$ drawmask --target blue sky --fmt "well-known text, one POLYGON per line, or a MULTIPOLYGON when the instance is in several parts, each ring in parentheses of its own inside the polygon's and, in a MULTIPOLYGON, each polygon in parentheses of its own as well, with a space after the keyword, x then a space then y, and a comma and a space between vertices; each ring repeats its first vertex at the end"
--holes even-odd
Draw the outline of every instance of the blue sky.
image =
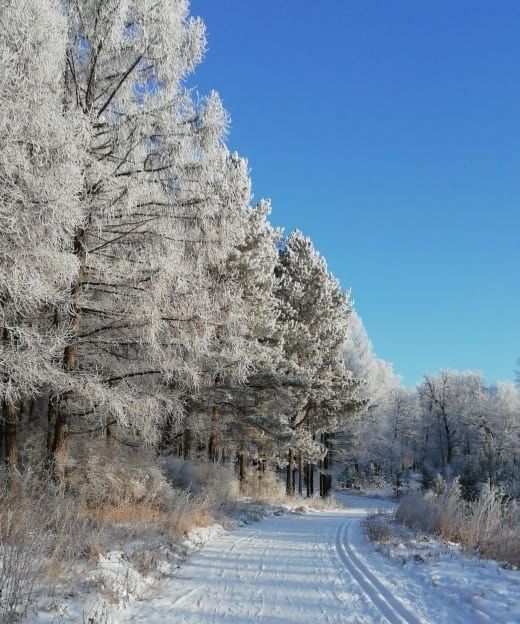
POLYGON ((392 362, 408 386, 416 383, 424 373, 447 367, 482 371, 489 382, 512 378, 520 350, 520 1, 438 0, 429 3, 412 0, 280 0, 192 0, 192 12, 206 21, 209 43, 206 58, 190 81, 203 94, 214 88, 220 93, 233 119, 229 144, 250 160, 255 198, 270 197, 273 203, 272 222, 289 230, 298 228, 311 237, 344 287, 349 287, 378 355, 392 362))

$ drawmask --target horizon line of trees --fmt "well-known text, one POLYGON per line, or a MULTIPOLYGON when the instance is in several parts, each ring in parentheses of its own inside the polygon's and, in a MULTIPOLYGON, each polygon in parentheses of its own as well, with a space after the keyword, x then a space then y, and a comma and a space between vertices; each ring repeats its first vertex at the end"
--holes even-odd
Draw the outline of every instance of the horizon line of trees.
POLYGON ((486 384, 482 374, 470 371, 441 370, 435 374, 427 374, 415 389, 404 388, 388 363, 375 357, 361 321, 356 315, 351 326, 351 334, 346 345, 348 354, 356 353, 358 358, 348 355, 348 364, 355 374, 367 380, 364 390, 371 399, 364 418, 348 422, 343 429, 337 451, 341 458, 338 477, 346 485, 357 487, 392 486, 397 493, 406 490, 418 478, 424 488, 431 487, 437 477, 447 480, 459 477, 463 493, 469 499, 474 499, 485 483, 502 487, 507 495, 520 497, 520 384, 509 382, 486 384))

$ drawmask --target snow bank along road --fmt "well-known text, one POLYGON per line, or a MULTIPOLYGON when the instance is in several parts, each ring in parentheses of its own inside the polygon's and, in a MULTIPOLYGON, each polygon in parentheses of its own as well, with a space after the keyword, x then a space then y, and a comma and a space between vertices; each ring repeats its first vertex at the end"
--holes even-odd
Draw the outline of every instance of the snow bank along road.
POLYGON ((390 564, 364 540, 359 526, 368 509, 386 506, 383 501, 349 496, 344 499, 350 508, 336 512, 319 512, 270 518, 215 538, 181 568, 177 577, 169 581, 160 599, 139 605, 126 614, 125 622, 197 624, 245 624, 259 622, 271 624, 387 623, 392 624, 456 624, 491 621, 480 612, 420 583, 409 570, 390 564))

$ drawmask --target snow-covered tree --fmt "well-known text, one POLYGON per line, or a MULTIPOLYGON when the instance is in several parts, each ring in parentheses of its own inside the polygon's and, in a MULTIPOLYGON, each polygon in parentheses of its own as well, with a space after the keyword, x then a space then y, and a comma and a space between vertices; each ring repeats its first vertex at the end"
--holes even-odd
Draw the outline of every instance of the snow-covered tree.
POLYGON ((63 323, 73 335, 64 352, 64 367, 73 380, 74 392, 51 397, 51 422, 55 420, 54 452, 64 451, 71 421, 97 421, 107 434, 114 423, 138 434, 141 442, 154 444, 165 421, 180 420, 187 392, 213 379, 220 369, 242 378, 248 369, 248 358, 242 347, 240 308, 233 305, 233 291, 220 278, 220 268, 244 235, 239 222, 251 196, 246 163, 223 145, 228 117, 216 93, 196 103, 181 82, 201 58, 205 44, 202 21, 188 17, 188 1, 128 2, 124 0, 75 0, 65 4, 69 28, 69 45, 66 62, 67 105, 91 127, 92 139, 85 149, 88 159, 83 170, 83 204, 87 223, 74 231, 74 250, 80 269, 74 289, 74 305, 63 313, 63 323))
POLYGON ((64 106, 64 74, 67 43, 65 20, 55 0, 5 0, 0 13, 0 196, 0 324, 2 335, 0 354, 0 395, 3 405, 7 456, 13 468, 18 466, 16 438, 17 403, 33 396, 46 387, 58 391, 67 386, 56 360, 66 344, 66 331, 53 325, 49 317, 54 306, 68 307, 71 286, 77 279, 79 265, 73 253, 72 235, 85 222, 79 199, 82 188, 82 143, 88 138, 85 129, 64 106))
POLYGON ((485 392, 484 382, 481 375, 470 372, 462 373, 443 369, 438 376, 426 375, 423 383, 418 389, 425 416, 425 453, 431 455, 434 448, 438 454, 433 460, 435 464, 439 463, 443 470, 449 469, 457 456, 472 454, 474 441, 470 436, 478 432, 476 428, 467 426, 478 417, 476 413, 485 392))
POLYGON ((363 381, 358 393, 367 401, 367 410, 361 419, 357 419, 347 422, 342 429, 340 440, 340 459, 346 480, 353 483, 365 479, 391 478, 402 462, 395 459, 395 447, 399 443, 395 438, 395 430, 402 417, 403 405, 408 402, 405 398, 406 392, 400 386, 400 381, 391 364, 377 357, 359 314, 354 308, 351 314, 346 338, 343 344, 343 355, 345 367, 363 381))
POLYGON ((491 482, 505 484, 509 492, 515 496, 520 496, 520 389, 511 383, 502 382, 488 389, 487 411, 481 411, 481 428, 487 422, 490 430, 485 439, 485 447, 481 453, 482 457, 481 465, 484 469, 484 476, 491 482))
POLYGON ((257 462, 273 461, 279 451, 280 440, 287 432, 279 416, 281 395, 287 392, 287 385, 278 372, 282 356, 282 338, 278 318, 278 301, 275 296, 276 281, 275 270, 278 258, 278 242, 281 234, 270 225, 267 219, 270 211, 269 202, 262 201, 258 205, 243 212, 243 222, 244 240, 230 254, 220 273, 220 282, 228 284, 245 315, 242 321, 242 335, 250 365, 249 373, 244 380, 230 378, 218 372, 213 387, 203 387, 192 400, 190 420, 194 421, 193 414, 199 414, 197 437, 198 446, 206 449, 210 459, 215 460, 222 454, 233 457, 237 451, 241 457, 247 454, 257 462), (211 412, 208 444, 208 416, 211 412))
POLYGON ((518 474, 515 458, 518 449, 520 412, 518 400, 519 394, 513 384, 500 383, 495 386, 486 386, 482 375, 470 371, 462 372, 443 370, 437 375, 428 375, 418 389, 422 407, 420 422, 422 445, 419 449, 418 461, 423 467, 426 482, 431 479, 436 470, 445 476, 459 475, 465 495, 471 497, 476 495, 479 485, 486 481, 505 486, 510 492, 515 490, 518 474))
POLYGON ((347 334, 343 347, 343 357, 346 368, 365 381, 360 391, 365 397, 370 399, 372 408, 387 401, 390 393, 400 384, 399 376, 395 373, 391 364, 375 355, 372 343, 367 333, 361 318, 354 308, 349 318, 347 334))
POLYGON ((208 452, 211 459, 215 459, 222 412, 228 412, 227 425, 228 438, 245 449, 249 444, 251 453, 258 454, 258 443, 265 439, 266 429, 270 428, 272 434, 275 421, 268 422, 272 416, 269 386, 268 380, 272 381, 281 357, 281 341, 277 320, 277 301, 274 294, 276 283, 275 270, 278 254, 277 245, 281 234, 270 225, 267 219, 270 212, 270 202, 262 201, 256 206, 244 212, 244 239, 230 255, 225 267, 228 281, 233 284, 235 297, 240 299, 245 316, 243 320, 243 335, 251 367, 245 383, 239 385, 227 383, 219 375, 219 381, 225 385, 221 392, 226 395, 224 405, 219 405, 217 396, 212 411, 211 429, 208 452))
MULTIPOLYGON (((293 465, 295 455, 307 460, 315 460, 326 455, 328 446, 325 436, 336 429, 339 423, 357 411, 362 405, 355 396, 359 382, 344 366, 341 349, 346 336, 350 311, 348 295, 342 291, 337 280, 329 271, 325 260, 315 250, 310 240, 299 231, 295 231, 287 239, 281 251, 277 272, 279 279, 277 294, 280 304, 280 320, 284 329, 284 371, 287 376, 299 378, 303 387, 294 389, 292 411, 287 417, 294 436, 288 446, 287 477, 287 489, 289 493, 294 492, 293 465)), ((330 488, 330 484, 326 478, 321 490, 330 488)))

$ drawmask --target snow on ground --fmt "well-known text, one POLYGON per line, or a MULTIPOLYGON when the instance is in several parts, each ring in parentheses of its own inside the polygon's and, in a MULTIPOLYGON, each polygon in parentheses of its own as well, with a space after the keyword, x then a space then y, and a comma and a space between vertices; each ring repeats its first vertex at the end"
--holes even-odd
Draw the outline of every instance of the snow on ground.
POLYGON ((357 495, 342 495, 342 499, 348 507, 341 511, 311 512, 273 517, 216 537, 179 570, 179 574, 164 585, 161 597, 152 602, 132 606, 121 621, 139 623, 165 621, 184 624, 246 624, 253 621, 274 624, 368 623, 459 624, 477 622, 520 622, 518 599, 520 573, 501 569, 498 565, 465 558, 455 549, 451 549, 449 562, 434 559, 432 563, 423 563, 410 557, 405 561, 376 552, 363 533, 360 523, 367 513, 384 508, 391 510, 396 503, 357 495))
POLYGON ((337 530, 344 522, 345 516, 336 512, 321 512, 270 518, 224 535, 209 543, 182 568, 178 577, 165 587, 162 598, 153 603, 140 605, 125 614, 127 622, 177 622, 185 624, 245 624, 249 622, 290 623, 377 622, 378 613, 367 597, 357 589, 354 581, 345 574, 335 546, 337 530))
MULTIPOLYGON (((401 592, 400 579, 405 577, 409 585, 402 590, 422 592, 431 596, 430 603, 439 612, 438 621, 443 621, 440 613, 445 613, 446 622, 507 622, 511 624, 520 624, 520 572, 506 568, 498 562, 481 559, 474 555, 466 553, 457 545, 390 523, 391 534, 385 537, 378 546, 381 556, 369 551, 371 564, 377 566, 378 573, 385 583, 396 588, 396 593, 401 592)), ((359 534, 353 539, 360 540, 359 534)))
POLYGON ((154 585, 125 567, 126 557, 115 551, 100 559, 98 572, 112 591, 124 598, 117 607, 100 603, 91 607, 87 618, 77 602, 70 603, 59 620, 45 619, 42 611, 35 622, 70 622, 156 624, 166 622, 174 624, 293 624, 377 623, 404 624, 467 624, 485 622, 516 624, 520 623, 520 572, 502 569, 498 564, 467 557, 452 545, 442 545, 429 538, 425 541, 395 540, 378 552, 363 534, 362 521, 368 513, 383 509, 391 511, 396 503, 348 493, 339 496, 346 506, 344 510, 318 512, 303 508, 300 513, 283 513, 279 508, 263 520, 227 532, 217 525, 194 532, 184 546, 191 552, 186 562, 173 561, 164 566, 161 585, 154 585), (119 570, 128 581, 119 588, 113 574, 119 570), (192 550, 202 542, 207 542, 199 551, 192 550))

